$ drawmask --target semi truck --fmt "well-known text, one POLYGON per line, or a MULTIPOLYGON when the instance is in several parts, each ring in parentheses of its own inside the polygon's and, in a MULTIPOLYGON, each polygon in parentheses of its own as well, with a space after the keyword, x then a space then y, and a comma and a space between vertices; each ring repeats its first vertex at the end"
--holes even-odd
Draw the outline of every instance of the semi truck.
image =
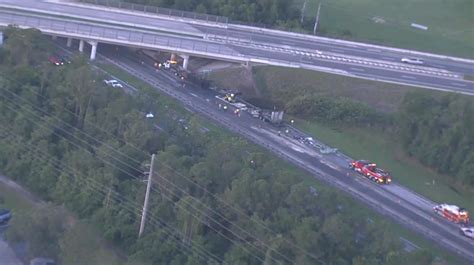
POLYGON ((283 120, 283 116, 284 112, 282 111, 275 111, 261 110, 260 114, 260 118, 265 121, 274 124, 281 124, 283 120))

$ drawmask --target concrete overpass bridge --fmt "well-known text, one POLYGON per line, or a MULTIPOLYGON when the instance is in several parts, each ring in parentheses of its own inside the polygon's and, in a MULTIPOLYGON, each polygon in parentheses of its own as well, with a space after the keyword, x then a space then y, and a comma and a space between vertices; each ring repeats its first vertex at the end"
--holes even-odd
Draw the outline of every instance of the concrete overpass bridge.
POLYGON ((69 46, 75 38, 79 41, 79 48, 82 52, 85 43, 92 45, 90 58, 94 59, 99 43, 106 43, 152 50, 166 51, 182 55, 185 67, 190 56, 194 56, 250 64, 264 64, 307 69, 387 82, 406 84, 434 89, 458 92, 474 95, 474 83, 463 78, 465 74, 474 75, 474 61, 466 59, 417 52, 352 42, 343 41, 286 32, 248 27, 226 23, 219 19, 208 21, 179 17, 157 15, 148 13, 86 5, 70 2, 51 2, 28 0, 0 0, 0 26, 14 24, 24 28, 32 27, 40 30, 46 34, 68 38, 69 46), (426 63, 425 67, 402 64, 399 59, 410 56, 422 57, 426 63))

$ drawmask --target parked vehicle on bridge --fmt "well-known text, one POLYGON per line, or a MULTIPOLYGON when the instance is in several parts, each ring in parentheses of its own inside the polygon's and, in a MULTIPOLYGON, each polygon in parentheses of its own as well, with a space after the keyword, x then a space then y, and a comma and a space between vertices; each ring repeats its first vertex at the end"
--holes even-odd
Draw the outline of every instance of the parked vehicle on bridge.
POLYGON ((121 88, 123 88, 123 85, 121 84, 116 80, 112 79, 113 80, 104 80, 104 83, 109 86, 121 88))
POLYGON ((409 64, 419 65, 423 65, 424 63, 424 61, 423 60, 418 58, 413 58, 405 57, 401 59, 401 62, 409 64))
POLYGON ((0 209, 0 225, 4 225, 8 223, 12 216, 11 211, 6 209, 0 209))
POLYGON ((390 173, 380 168, 378 168, 376 164, 371 162, 367 160, 355 160, 355 161, 350 162, 349 167, 360 174, 364 175, 367 178, 380 184, 388 184, 392 182, 392 179, 390 173))
POLYGON ((441 204, 434 206, 433 209, 437 214, 443 217, 448 220, 456 223, 467 224, 469 223, 469 214, 467 210, 458 206, 454 205, 444 204, 441 204))
POLYGON ((460 234, 474 240, 474 226, 472 227, 460 227, 460 234))

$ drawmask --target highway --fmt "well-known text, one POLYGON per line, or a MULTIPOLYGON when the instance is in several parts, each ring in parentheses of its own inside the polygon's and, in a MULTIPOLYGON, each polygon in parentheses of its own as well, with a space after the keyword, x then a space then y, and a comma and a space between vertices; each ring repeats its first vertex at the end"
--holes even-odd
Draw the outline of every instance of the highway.
POLYGON ((88 6, 72 3, 62 3, 27 0, 0 0, 0 7, 15 7, 17 14, 11 15, 12 10, 4 10, 0 21, 3 25, 14 22, 20 25, 27 19, 31 27, 36 22, 39 29, 47 30, 47 25, 55 25, 56 33, 63 27, 67 32, 63 36, 81 37, 87 39, 127 46, 138 46, 212 58, 221 58, 225 60, 286 66, 327 72, 381 81, 405 84, 440 90, 459 92, 474 95, 474 82, 463 80, 463 74, 474 74, 474 64, 472 60, 458 59, 442 56, 425 54, 416 56, 424 59, 426 64, 422 66, 407 65, 400 62, 401 57, 409 57, 411 52, 400 50, 301 35, 277 31, 270 31, 230 24, 215 24, 196 21, 187 22, 154 16, 148 14, 94 6, 88 6), (89 35, 74 35, 72 30, 82 28, 85 33, 87 28, 95 34, 89 35), (151 41, 146 44, 143 39, 151 41), (136 36, 131 39, 126 36, 136 36), (38 26, 39 17, 42 19, 38 26))
MULTIPOLYGON (((449 222, 434 214, 432 208, 435 203, 395 183, 385 186, 378 185, 356 174, 348 169, 349 158, 340 152, 333 154, 323 154, 314 148, 296 140, 289 136, 279 136, 275 127, 258 119, 253 118, 245 112, 239 117, 232 113, 232 105, 227 113, 218 108, 218 104, 224 102, 216 98, 217 92, 198 88, 189 83, 183 88, 171 73, 163 71, 158 71, 148 64, 141 65, 139 61, 146 61, 146 57, 138 59, 138 55, 122 49, 118 53, 115 49, 104 47, 102 60, 116 65, 148 83, 158 90, 180 101, 190 110, 205 117, 258 144, 280 157, 307 171, 315 177, 349 194, 384 215, 415 231, 468 261, 474 262, 474 242, 459 235, 457 225, 449 222)), ((302 132, 291 129, 290 135, 296 135, 302 132)))

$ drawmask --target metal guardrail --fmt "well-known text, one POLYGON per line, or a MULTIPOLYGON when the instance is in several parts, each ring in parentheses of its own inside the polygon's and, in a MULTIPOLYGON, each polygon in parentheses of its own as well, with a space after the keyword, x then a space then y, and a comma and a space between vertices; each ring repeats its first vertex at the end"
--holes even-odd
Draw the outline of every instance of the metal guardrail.
POLYGON ((109 7, 125 9, 135 11, 157 14, 170 17, 177 17, 196 20, 200 20, 212 23, 228 24, 229 20, 227 17, 198 13, 178 10, 158 7, 139 4, 135 4, 116 0, 76 0, 79 2, 109 7))

